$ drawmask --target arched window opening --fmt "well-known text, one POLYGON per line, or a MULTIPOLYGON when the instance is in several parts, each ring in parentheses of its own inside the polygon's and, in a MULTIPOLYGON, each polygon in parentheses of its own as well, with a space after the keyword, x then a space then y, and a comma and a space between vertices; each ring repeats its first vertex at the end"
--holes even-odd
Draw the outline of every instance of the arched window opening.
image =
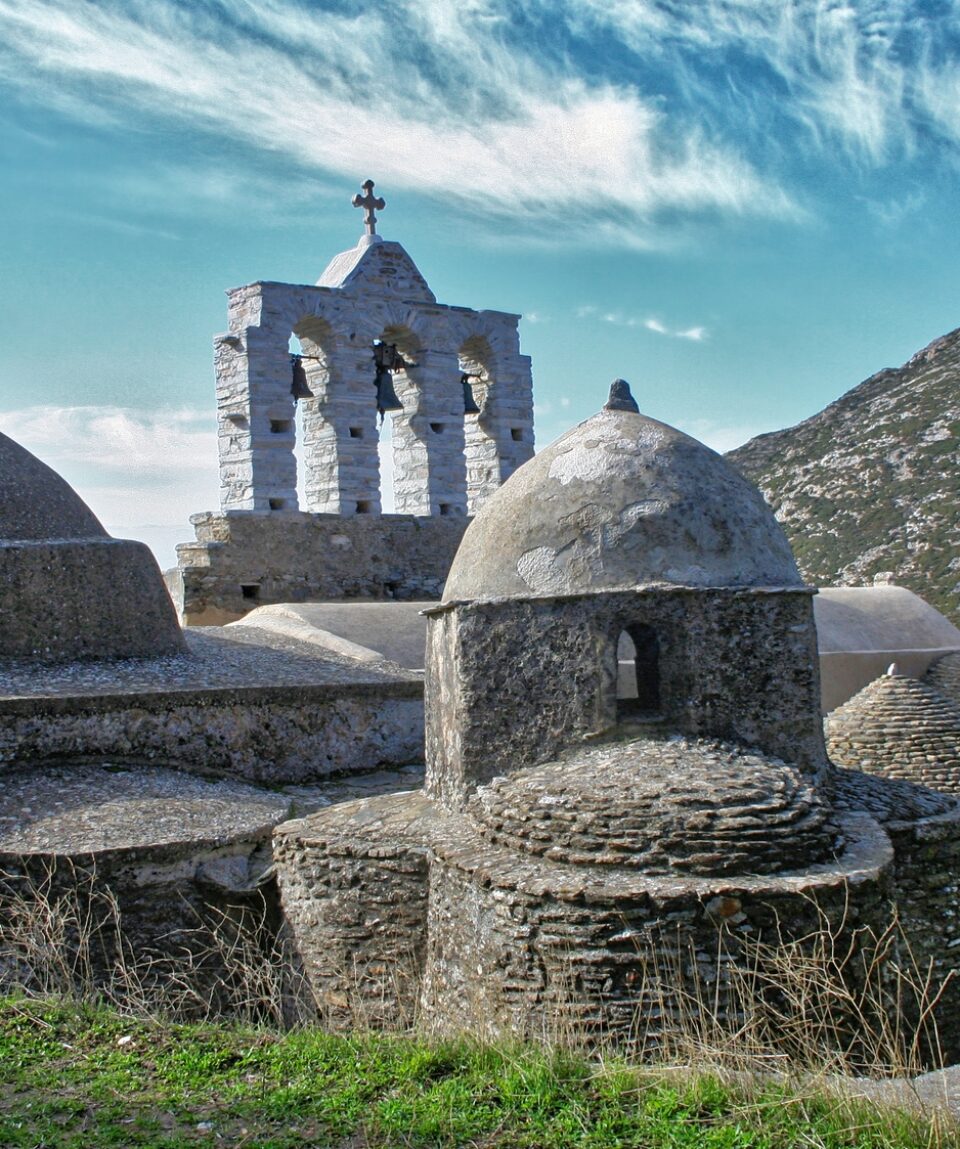
POLYGON ((617 644, 617 719, 631 718, 658 717, 661 712, 660 647, 656 631, 646 624, 634 624, 627 627, 620 633, 617 644))

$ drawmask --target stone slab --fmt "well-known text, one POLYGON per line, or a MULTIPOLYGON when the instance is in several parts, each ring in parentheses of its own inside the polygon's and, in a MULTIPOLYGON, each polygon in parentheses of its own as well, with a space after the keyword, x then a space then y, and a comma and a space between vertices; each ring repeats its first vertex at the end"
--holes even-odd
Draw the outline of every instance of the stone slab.
POLYGON ((360 663, 290 638, 242 627, 187 632, 188 653, 160 659, 40 666, 28 660, 0 661, 0 763, 118 755, 206 774, 225 774, 272 784, 309 783, 336 773, 351 773, 418 760, 423 754, 422 681, 418 675, 389 664, 360 663))
POLYGON ((434 604, 427 602, 349 602, 342 601, 304 604, 282 604, 257 608, 244 618, 243 625, 290 636, 363 661, 388 660, 410 670, 422 670, 425 662, 426 622, 421 611, 434 604))

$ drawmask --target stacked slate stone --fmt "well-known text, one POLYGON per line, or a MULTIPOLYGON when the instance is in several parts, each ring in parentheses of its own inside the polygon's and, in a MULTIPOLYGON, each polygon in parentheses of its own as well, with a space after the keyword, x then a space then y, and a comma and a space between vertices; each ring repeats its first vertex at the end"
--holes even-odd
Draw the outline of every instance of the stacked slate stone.
POLYGON ((675 738, 595 747, 481 786, 468 807, 481 833, 491 843, 566 864, 627 866, 649 873, 733 874, 778 872, 787 858, 792 866, 809 866, 840 852, 839 834, 827 817, 825 804, 812 784, 797 769, 771 757, 715 740, 675 738))
POLYGON ((933 688, 960 707, 960 651, 943 656, 929 668, 923 679, 925 683, 933 688))
POLYGON ((828 752, 834 763, 890 778, 915 782, 945 793, 960 793, 960 708, 932 687, 910 677, 898 674, 893 667, 887 674, 877 679, 827 717, 825 722, 828 752))

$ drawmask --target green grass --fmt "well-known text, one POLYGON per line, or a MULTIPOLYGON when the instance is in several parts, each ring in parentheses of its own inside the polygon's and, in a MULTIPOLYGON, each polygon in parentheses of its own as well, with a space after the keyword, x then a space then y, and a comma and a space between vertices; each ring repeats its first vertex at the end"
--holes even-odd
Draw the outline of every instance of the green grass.
POLYGON ((470 1146, 521 1149, 644 1147, 655 1149, 907 1149, 960 1146, 957 1135, 943 1125, 887 1110, 862 1107, 780 1084, 733 1088, 708 1075, 596 1062, 558 1050, 493 1047, 464 1042, 434 1043, 397 1036, 334 1036, 315 1029, 282 1034, 212 1024, 189 1026, 130 1019, 108 1010, 21 998, 0 999, 0 1146, 12 1149, 207 1146, 245 1146, 267 1149, 308 1146, 366 1149, 406 1146, 470 1146))

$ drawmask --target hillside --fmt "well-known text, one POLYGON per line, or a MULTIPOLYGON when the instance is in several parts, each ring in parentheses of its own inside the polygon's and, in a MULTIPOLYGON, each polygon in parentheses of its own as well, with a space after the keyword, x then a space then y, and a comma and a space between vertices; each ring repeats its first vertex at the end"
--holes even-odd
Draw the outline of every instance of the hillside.
POLYGON ((761 489, 787 531, 802 572, 809 582, 820 585, 869 585, 876 574, 891 571, 897 583, 915 591, 960 624, 960 333, 959 329, 932 342, 899 369, 886 369, 874 375, 816 415, 791 428, 755 437, 727 457, 761 489))

